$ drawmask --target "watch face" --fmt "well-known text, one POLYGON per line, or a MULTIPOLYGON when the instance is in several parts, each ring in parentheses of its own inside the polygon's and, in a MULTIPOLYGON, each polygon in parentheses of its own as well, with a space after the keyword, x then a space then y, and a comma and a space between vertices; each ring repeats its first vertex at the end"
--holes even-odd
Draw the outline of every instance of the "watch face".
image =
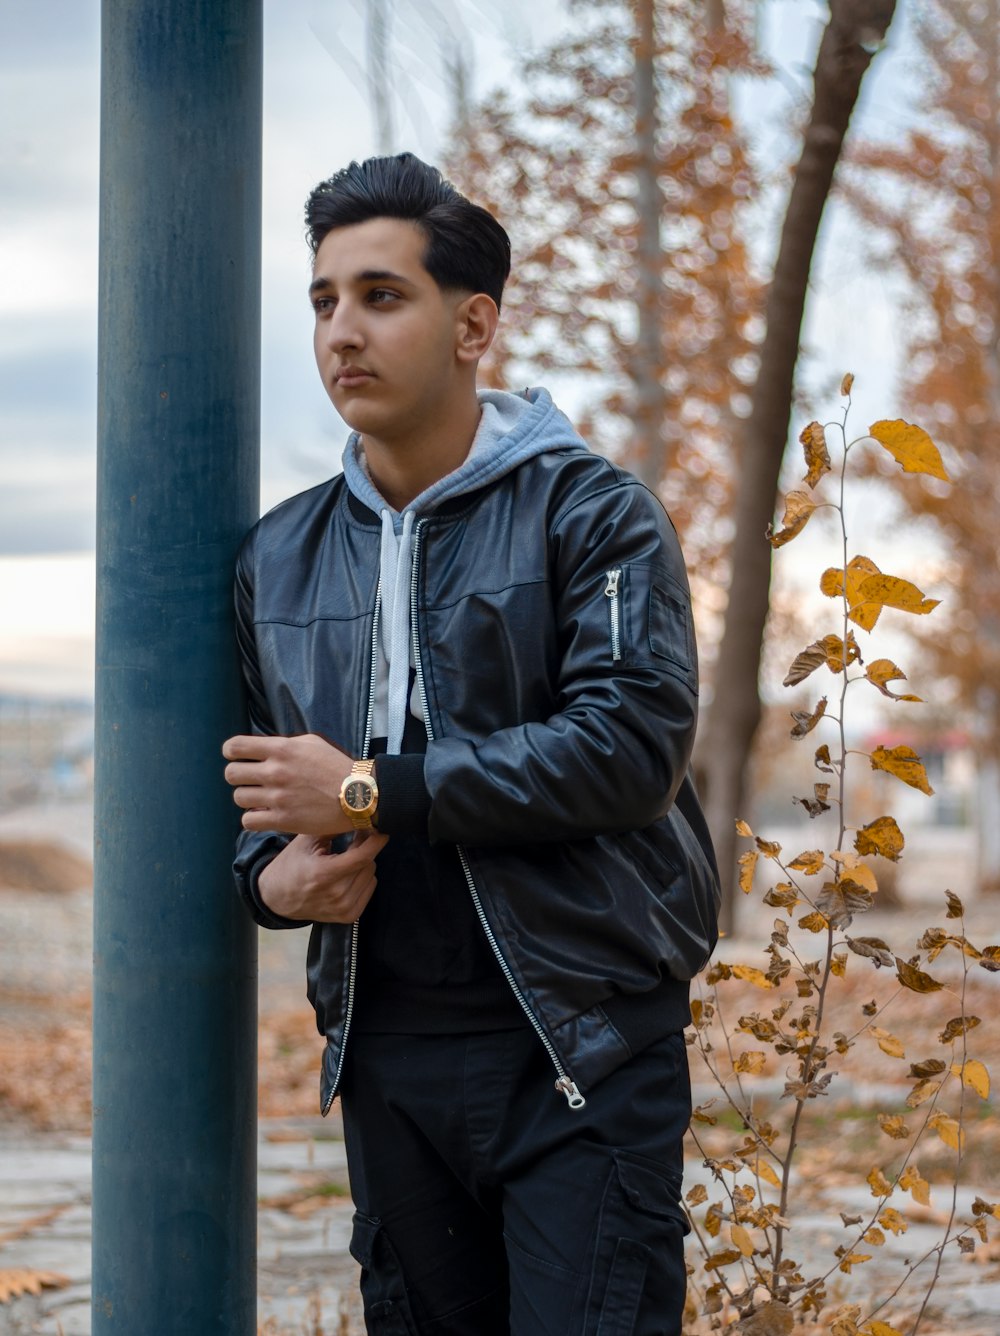
POLYGON ((344 788, 344 801, 351 810, 359 812, 363 811, 371 805, 374 796, 373 787, 363 779, 354 779, 344 788))

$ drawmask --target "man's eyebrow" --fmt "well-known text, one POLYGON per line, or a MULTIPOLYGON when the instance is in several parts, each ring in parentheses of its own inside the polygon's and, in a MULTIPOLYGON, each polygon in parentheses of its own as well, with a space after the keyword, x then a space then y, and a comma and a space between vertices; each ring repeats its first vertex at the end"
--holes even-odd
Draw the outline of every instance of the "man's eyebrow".
POLYGON ((355 276, 355 281, 361 282, 380 281, 387 281, 414 287, 413 281, 403 275, 387 270, 374 270, 370 269, 362 271, 355 276))
MULTIPOLYGON (((372 282, 390 282, 410 287, 416 286, 412 280, 393 271, 374 269, 367 269, 357 273, 352 281, 359 283, 372 282)), ((319 275, 311 283, 308 290, 310 296, 320 291, 331 288, 333 284, 329 278, 319 275)))

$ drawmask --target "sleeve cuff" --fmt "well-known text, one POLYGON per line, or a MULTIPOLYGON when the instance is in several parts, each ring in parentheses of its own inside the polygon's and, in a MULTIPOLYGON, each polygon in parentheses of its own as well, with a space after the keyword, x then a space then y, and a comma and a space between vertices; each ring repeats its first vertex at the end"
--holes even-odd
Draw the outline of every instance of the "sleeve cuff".
POLYGON ((379 800, 376 825, 380 832, 391 835, 414 835, 427 837, 431 802, 431 797, 424 778, 424 755, 417 753, 388 756, 384 754, 377 756, 374 773, 379 792, 379 800))

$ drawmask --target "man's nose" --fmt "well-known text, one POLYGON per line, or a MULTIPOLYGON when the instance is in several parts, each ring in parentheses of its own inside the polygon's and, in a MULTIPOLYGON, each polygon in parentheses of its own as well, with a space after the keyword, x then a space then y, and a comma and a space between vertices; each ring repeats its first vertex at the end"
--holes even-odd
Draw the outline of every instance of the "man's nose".
POLYGON ((327 347, 336 352, 348 348, 360 348, 364 342, 357 317, 357 307, 352 303, 340 300, 327 323, 326 336, 327 347))

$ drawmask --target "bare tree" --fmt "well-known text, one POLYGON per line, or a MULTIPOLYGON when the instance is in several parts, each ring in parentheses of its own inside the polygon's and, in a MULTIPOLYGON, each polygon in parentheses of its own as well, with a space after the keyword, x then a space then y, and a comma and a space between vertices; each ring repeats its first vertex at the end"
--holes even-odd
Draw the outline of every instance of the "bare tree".
POLYGON ((390 154, 394 147, 393 101, 390 56, 390 32, 391 0, 366 0, 366 15, 367 79, 370 104, 374 113, 376 149, 379 154, 390 154))
POLYGON ((745 809, 748 761, 761 714, 758 677, 770 589, 771 551, 764 532, 774 513, 779 473, 787 441, 795 370, 809 275, 821 219, 864 75, 884 39, 895 10, 895 0, 830 0, 830 18, 821 40, 814 68, 814 97, 786 213, 766 305, 766 327, 756 382, 751 392, 751 410, 741 435, 730 590, 715 675, 714 695, 700 739, 698 758, 708 818, 716 846, 730 913, 735 885, 736 851, 735 820, 745 809))
POLYGON ((635 152, 637 234, 636 285, 637 335, 633 353, 633 431, 629 457, 642 480, 656 489, 663 472, 662 452, 657 446, 658 426, 663 410, 661 331, 660 310, 663 262, 660 228, 663 200, 657 158, 659 130, 656 66, 655 0, 638 0, 636 11, 637 32, 634 44, 635 152))

